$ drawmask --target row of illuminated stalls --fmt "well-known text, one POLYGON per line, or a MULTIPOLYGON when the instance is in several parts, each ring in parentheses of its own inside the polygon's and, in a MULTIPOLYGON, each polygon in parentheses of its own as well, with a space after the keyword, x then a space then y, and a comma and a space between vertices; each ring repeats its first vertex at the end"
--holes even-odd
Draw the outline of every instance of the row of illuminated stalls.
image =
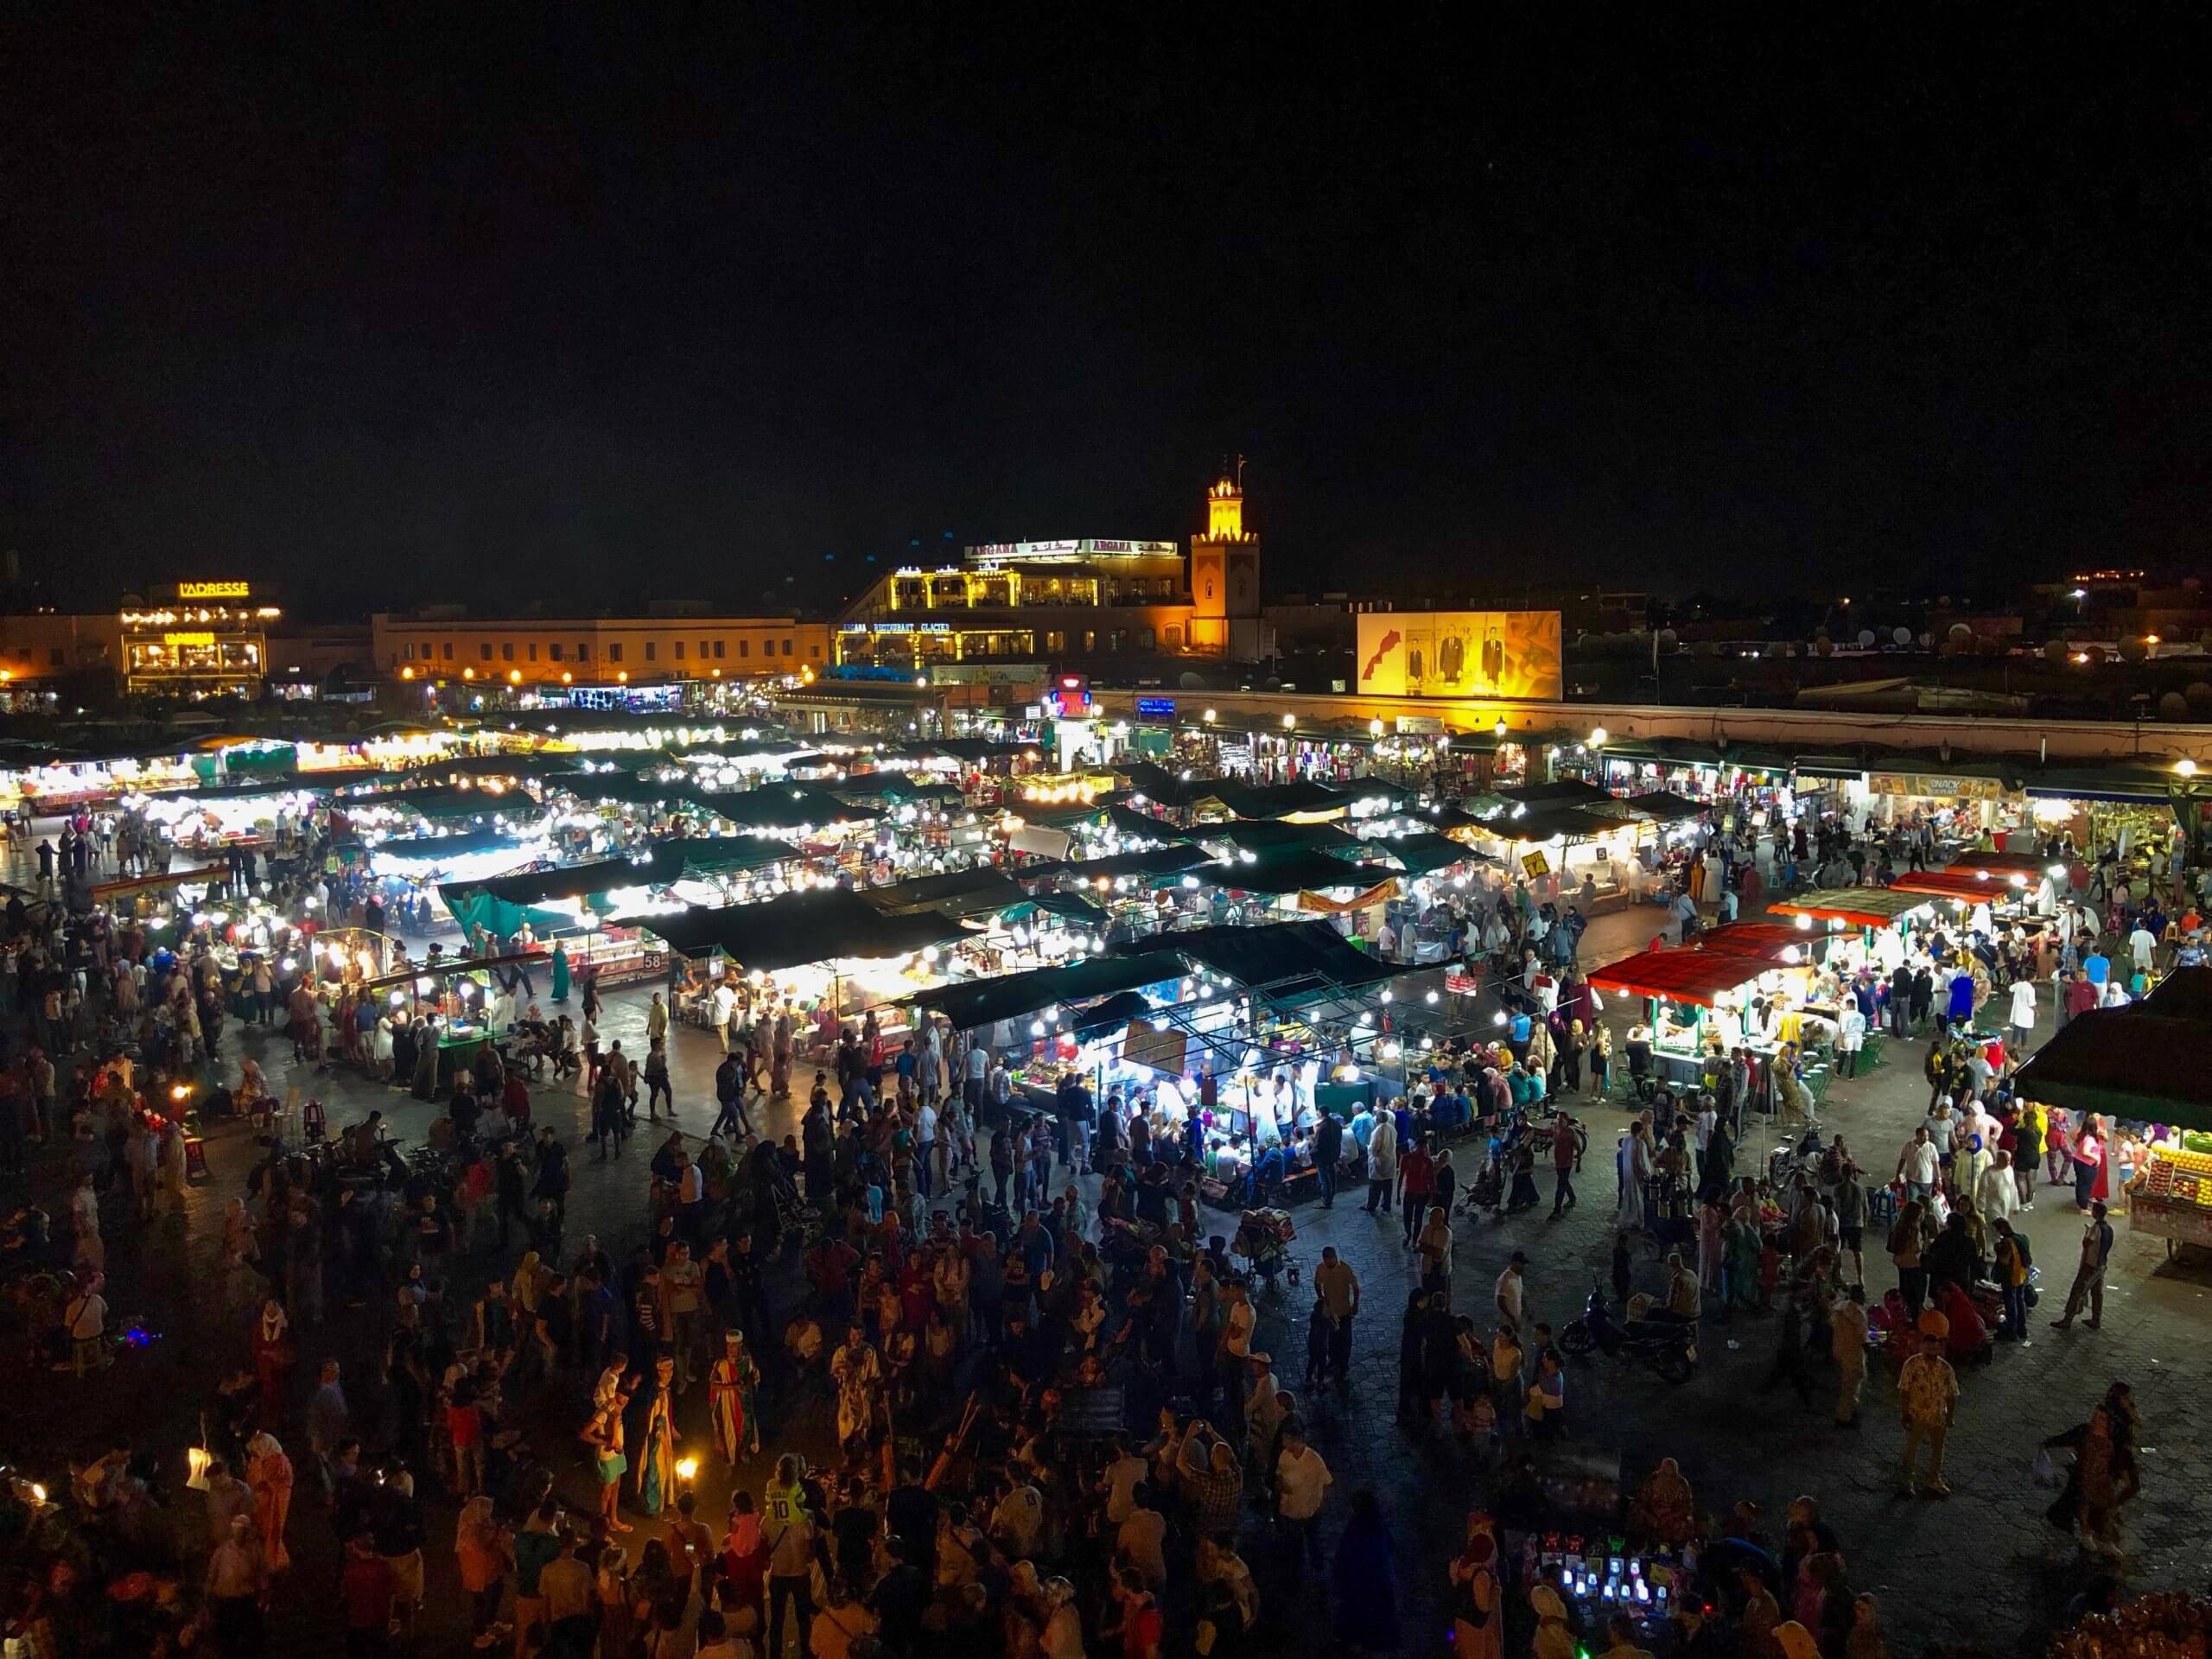
MULTIPOLYGON (((1797 1060, 1800 1078, 1821 1072, 1841 1023, 1844 1006, 1861 973, 1885 980, 1916 953, 1954 963, 1976 933, 2013 925, 2031 931, 2043 925, 2033 908, 2038 871, 2009 867, 1986 855, 1974 866, 1914 874, 1889 887, 1856 887, 1808 892, 1770 906, 1778 921, 1745 921, 1703 930, 1688 944, 1635 954, 1592 971, 1588 982, 1602 993, 1642 999, 1644 1009, 1629 1028, 1622 1047, 1624 1074, 1633 1083, 1663 1082, 1677 1087, 1700 1087, 1738 1051, 1751 1063, 1756 1098, 1771 1103, 1772 1065, 1786 1051, 1797 1060)), ((1878 1052, 1880 1036, 1868 1033, 1866 1045, 1878 1052)))

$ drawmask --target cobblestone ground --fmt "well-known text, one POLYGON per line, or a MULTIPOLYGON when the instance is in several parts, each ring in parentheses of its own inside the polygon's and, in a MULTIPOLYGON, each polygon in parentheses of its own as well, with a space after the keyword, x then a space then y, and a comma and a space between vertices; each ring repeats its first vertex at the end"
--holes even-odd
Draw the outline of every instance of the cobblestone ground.
MULTIPOLYGON (((2212 1454, 2192 1415, 2205 1402, 2209 1274, 2121 1228, 2104 1330, 2048 1328, 2068 1281, 2077 1223, 2069 1205, 2046 1198, 2026 1220, 2048 1292, 2030 1346, 1969 1375, 1948 1460, 1949 1500, 1908 1500, 1897 1494, 1900 1436, 1887 1379, 1871 1380, 1860 1430, 1836 1431, 1825 1391, 1810 1404, 1762 1387, 1776 1338, 1772 1319, 1707 1325, 1700 1374, 1676 1388, 1645 1370, 1594 1358, 1570 1370, 1568 1450, 1620 1462, 1632 1479, 1660 1455, 1675 1455, 1712 1508, 1750 1497, 1776 1513, 1796 1492, 1818 1494, 1842 1537, 1855 1586, 1880 1594, 1901 1652, 1917 1652, 1923 1638, 1977 1637, 1994 1652, 2028 1652, 2084 1576, 2073 1548, 2050 1532, 2026 1472, 2037 1438, 2078 1421, 2110 1379, 2131 1380, 2145 1415, 2145 1493, 2127 1518, 2130 1579, 2142 1586, 2196 1586, 2212 1454)), ((238 1129, 210 1136, 211 1181, 194 1188, 184 1214, 141 1228, 113 1201, 106 1212, 112 1304, 118 1315, 143 1315, 162 1338, 90 1380, 25 1371, 11 1391, 7 1451, 55 1476, 65 1456, 95 1454, 121 1441, 167 1449, 176 1469, 217 1380, 246 1362, 245 1319, 220 1307, 213 1263, 224 1200, 239 1193, 255 1149, 238 1129)), ((1296 1256, 1306 1268, 1332 1243, 1361 1276, 1364 1295, 1348 1395, 1309 1404, 1316 1442, 1337 1476, 1337 1503, 1362 1485, 1382 1493, 1398 1541, 1399 1590, 1411 1649, 1436 1652, 1444 1638, 1442 1578, 1466 1511, 1485 1503, 1485 1475, 1446 1436, 1414 1436, 1394 1424, 1398 1322, 1413 1277, 1397 1218, 1370 1217, 1353 1199, 1300 1207, 1296 1256)), ((1607 1263, 1615 1190, 1610 1152, 1625 1115, 1596 1106, 1580 1206, 1554 1222, 1544 1208, 1504 1222, 1457 1221, 1453 1304, 1487 1329, 1493 1279, 1513 1249, 1529 1253, 1530 1317, 1564 1325, 1607 1263)), ((1825 1116, 1877 1171, 1891 1161, 1926 1103, 1916 1042, 1891 1046, 1885 1065, 1832 1090, 1825 1116)), ((595 1231, 617 1260, 640 1237, 652 1138, 644 1127, 620 1164, 576 1160, 567 1241, 595 1231)), ((278 1595, 276 1633, 289 1652, 334 1647, 327 1529, 304 1491, 291 1529, 301 1565, 278 1595)), ((422 1137, 432 1108, 359 1078, 290 1067, 287 1044, 252 1033, 241 1039, 272 1076, 326 1102, 334 1128, 380 1106, 403 1136, 422 1137)), ((304 1334, 302 1356, 343 1357, 357 1414, 372 1419, 378 1402, 371 1373, 385 1315, 333 1306, 328 1324, 304 1334)), ((1276 1574, 1255 1511, 1249 1552, 1262 1571, 1270 1631, 1293 1651, 1326 1646, 1312 1598, 1276 1574)), ((425 1651, 462 1646, 449 1508, 433 1508, 425 1651)), ((679 1028, 672 1058, 682 1122, 696 1135, 711 1122, 712 1039, 679 1028)), ((1308 1291, 1303 1283, 1261 1294, 1262 1338, 1290 1379, 1301 1371, 1308 1291)), ((568 1414, 550 1411, 531 1427, 572 1502, 590 1502, 568 1414)), ((1641 947, 1659 912, 1600 918, 1586 944, 1593 959, 1641 947)), ((535 1109, 581 1152, 584 1120, 580 1096, 541 1089, 535 1109)), ((613 995, 606 1034, 642 1052, 645 990, 613 995)), ((454 1272, 454 1298, 474 1294, 484 1270, 512 1268, 513 1250, 454 1272)), ((710 1471, 701 1489, 706 1514, 720 1516, 728 1489, 710 1471)), ((695 1391, 679 1420, 703 1446, 703 1399, 695 1391)), ((1870 1298, 1895 1282, 1885 1256, 1868 1262, 1870 1298)), ((38 1192, 54 1194, 59 1173, 50 1160, 33 1172, 38 1192)), ((242 1042, 232 1026, 225 1057, 233 1067, 242 1042)), ((785 1109, 766 1126, 779 1135, 793 1126, 785 1109)), ((1766 1154, 1756 1135, 1742 1166, 1766 1154)))

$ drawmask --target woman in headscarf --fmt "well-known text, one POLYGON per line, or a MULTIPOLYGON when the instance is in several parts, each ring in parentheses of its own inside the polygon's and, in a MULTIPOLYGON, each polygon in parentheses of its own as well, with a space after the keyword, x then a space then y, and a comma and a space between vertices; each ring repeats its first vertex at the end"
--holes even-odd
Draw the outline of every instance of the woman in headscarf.
POLYGON ((294 1482, 294 1471, 290 1460, 273 1435, 264 1431, 255 1435, 247 1446, 247 1481, 256 1495, 256 1519, 270 1571, 282 1571, 290 1564, 284 1537, 294 1482))
POLYGON ((1465 1546, 1449 1567, 1452 1592, 1452 1642, 1454 1659, 1503 1659, 1504 1620, 1496 1560, 1496 1541, 1486 1523, 1471 1516, 1465 1546))
POLYGON ((1734 1144, 1725 1119, 1716 1121, 1707 1135, 1707 1143, 1699 1158, 1700 1178, 1698 1197, 1702 1201, 1718 1201, 1725 1204, 1733 1182, 1734 1144))
POLYGON ((570 995, 571 972, 564 941, 556 941, 552 955, 551 969, 551 1001, 556 1004, 566 1003, 570 995))
POLYGON ((657 1360, 637 1444, 638 1450, 634 1467, 639 1505, 647 1515, 657 1516, 674 1500, 674 1437, 672 1420, 675 1360, 665 1355, 657 1360))
POLYGON ((252 1346, 256 1371, 260 1388, 259 1406, 260 1421, 264 1427, 273 1427, 279 1419, 284 1379, 296 1358, 294 1344, 289 1332, 289 1322, 282 1306, 274 1298, 266 1300, 253 1333, 252 1346))

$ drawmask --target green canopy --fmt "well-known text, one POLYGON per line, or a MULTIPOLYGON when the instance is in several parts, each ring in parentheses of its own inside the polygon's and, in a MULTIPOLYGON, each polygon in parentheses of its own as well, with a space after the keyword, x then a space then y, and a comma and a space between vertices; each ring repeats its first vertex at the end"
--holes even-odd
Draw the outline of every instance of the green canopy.
MULTIPOLYGON (((2071 1110, 2166 1124, 2191 1130, 2212 1130, 2212 1073, 2202 1062, 2212 1039, 2212 1021, 2200 1016, 2160 1013, 2155 996, 2143 1003, 2094 1010, 2077 1015, 2023 1064, 2012 1081, 2024 1097, 2071 1110)), ((2212 975, 2212 969, 2182 971, 2212 975)))
POLYGON ((502 940, 513 934, 526 922, 539 928, 573 925, 573 919, 558 912, 510 903, 482 891, 441 895, 466 937, 480 925, 502 940))
POLYGON ((911 999, 918 1005, 938 1009, 958 1029, 970 1029, 1020 1017, 1058 1005, 1073 1003, 1183 976, 1180 961, 1166 955, 1139 958, 1099 957, 1065 965, 986 979, 950 982, 923 992, 911 999))
POLYGON ((1370 855, 1383 854, 1399 860, 1411 873, 1427 874, 1465 861, 1485 861, 1480 853, 1466 844, 1443 835, 1425 831, 1373 837, 1360 843, 1370 855))
POLYGON ((800 848, 769 836, 737 835, 724 836, 691 837, 662 844, 662 849, 679 861, 682 875, 695 877, 724 874, 761 868, 801 855, 800 848))
POLYGON ((1351 836, 1335 825, 1313 823, 1296 823, 1274 820, 1241 820, 1236 822, 1194 825, 1191 836, 1201 841, 1227 843, 1240 852, 1264 853, 1286 847, 1333 850, 1354 849, 1359 845, 1351 836))
POLYGON ((1047 913, 1086 925, 1102 925, 1109 919, 1108 912, 1087 898, 1073 893, 1047 893, 1038 895, 1002 912, 1007 919, 1020 919, 1039 912, 1047 913))

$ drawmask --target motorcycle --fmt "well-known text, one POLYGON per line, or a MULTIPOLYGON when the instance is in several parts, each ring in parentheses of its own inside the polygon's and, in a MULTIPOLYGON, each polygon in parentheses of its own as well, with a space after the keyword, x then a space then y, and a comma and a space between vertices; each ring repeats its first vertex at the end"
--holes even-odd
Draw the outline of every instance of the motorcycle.
POLYGON ((1671 1383, 1681 1383, 1694 1374, 1698 1362, 1697 1328, 1694 1323, 1670 1319, 1615 1319, 1604 1287, 1594 1280, 1583 1315, 1568 1325, 1560 1334, 1560 1347, 1568 1354, 1580 1356, 1594 1351, 1646 1363, 1671 1383))

